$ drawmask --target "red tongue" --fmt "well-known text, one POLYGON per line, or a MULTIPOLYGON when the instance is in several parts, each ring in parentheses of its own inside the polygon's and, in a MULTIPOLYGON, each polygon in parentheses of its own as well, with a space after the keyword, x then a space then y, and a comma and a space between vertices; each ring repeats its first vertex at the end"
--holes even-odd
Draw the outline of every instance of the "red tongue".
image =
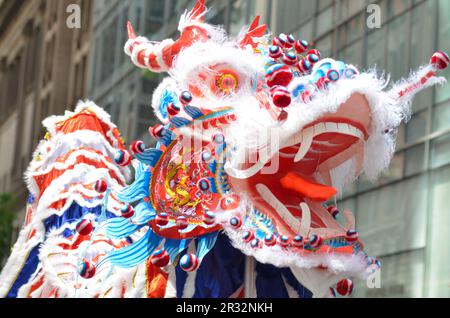
POLYGON ((280 182, 283 188, 294 191, 298 193, 304 197, 306 197, 314 201, 322 202, 326 201, 335 195, 336 195, 337 191, 335 188, 328 186, 316 183, 305 178, 293 172, 289 172, 287 175, 281 178, 280 182))

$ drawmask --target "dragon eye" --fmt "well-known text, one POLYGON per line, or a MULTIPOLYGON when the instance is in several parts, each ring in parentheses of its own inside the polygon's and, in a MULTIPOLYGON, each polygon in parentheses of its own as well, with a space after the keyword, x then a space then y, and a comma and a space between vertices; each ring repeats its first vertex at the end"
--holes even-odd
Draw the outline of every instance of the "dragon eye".
POLYGON ((239 83, 237 76, 232 73, 225 73, 219 76, 218 76, 216 81, 216 85, 219 91, 224 94, 229 94, 234 92, 237 90, 239 83))
POLYGON ((212 91, 217 95, 228 95, 237 92, 240 85, 240 78, 238 74, 232 70, 227 68, 223 68, 219 69, 216 68, 215 72, 211 86, 212 91))

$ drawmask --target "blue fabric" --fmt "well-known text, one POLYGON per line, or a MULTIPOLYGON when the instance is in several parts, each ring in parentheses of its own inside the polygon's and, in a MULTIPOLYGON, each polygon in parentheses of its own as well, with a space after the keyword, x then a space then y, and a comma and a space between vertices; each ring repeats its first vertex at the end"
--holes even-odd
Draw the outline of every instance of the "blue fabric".
POLYGON ((196 119, 204 115, 199 108, 192 106, 189 105, 184 107, 184 111, 193 119, 196 119))
POLYGON ((190 124, 190 120, 186 119, 187 118, 177 117, 175 116, 170 119, 170 122, 177 128, 178 128, 189 125, 190 124))
POLYGON ((164 245, 164 249, 166 250, 170 257, 171 262, 173 262, 176 256, 178 255, 185 250, 191 241, 192 240, 188 240, 182 239, 184 240, 172 239, 166 239, 164 245))
POLYGON ((155 166, 158 161, 162 155, 162 151, 158 149, 152 148, 147 148, 149 149, 145 149, 143 153, 139 153, 135 154, 135 157, 141 162, 146 164, 150 166, 155 166))
POLYGON ((205 235, 197 239, 197 248, 196 253, 200 263, 205 256, 214 246, 218 235, 218 231, 217 231, 205 235))
MULTIPOLYGON (((77 222, 82 219, 85 215, 89 214, 93 214, 99 217, 102 211, 102 205, 97 206, 92 208, 83 207, 77 204, 78 203, 73 203, 61 216, 55 215, 55 214, 47 218, 44 222, 45 229, 48 234, 50 229, 59 229, 63 224, 77 222)), ((74 234, 74 231, 66 230, 62 233, 66 238, 74 234)), ((116 216, 113 213, 106 211, 107 218, 112 218, 116 216)))
POLYGON ((230 296, 242 286, 244 282, 245 258, 246 256, 232 246, 227 236, 221 233, 218 236, 214 247, 204 258, 197 272, 195 284, 195 289, 194 298, 225 298, 230 296))
POLYGON ((298 282, 294 275, 293 274, 290 269, 286 268, 282 268, 281 271, 287 283, 294 289, 295 289, 300 299, 301 298, 312 298, 312 292, 311 292, 298 282))
POLYGON ((136 174, 134 182, 130 185, 124 188, 118 195, 119 200, 123 202, 130 203, 143 199, 149 196, 149 186, 151 178, 151 173, 147 166, 141 163, 140 163, 136 170, 136 174))
POLYGON ((39 249, 42 244, 38 244, 31 250, 24 265, 20 271, 17 277, 8 293, 6 297, 9 298, 16 298, 19 289, 25 284, 29 281, 32 275, 36 270, 39 263, 39 249))
POLYGON ((129 219, 122 218, 116 217, 118 218, 111 219, 108 224, 106 233, 109 238, 113 238, 120 239, 129 236, 144 226, 145 225, 138 225, 131 223, 129 219))
POLYGON ((257 298, 288 298, 289 296, 285 286, 282 278, 280 269, 272 265, 268 264, 256 263, 255 267, 256 275, 256 279, 255 283, 257 291, 257 298))
POLYGON ((177 298, 183 298, 184 288, 186 281, 187 277, 187 273, 183 270, 181 268, 179 265, 178 263, 175 269, 176 281, 176 292, 177 298))
POLYGON ((149 229, 145 235, 140 239, 136 242, 132 244, 112 252, 104 259, 100 262, 103 264, 107 261, 110 261, 113 265, 124 268, 130 268, 135 266, 141 263, 150 256, 153 252, 159 245, 163 239, 149 229))

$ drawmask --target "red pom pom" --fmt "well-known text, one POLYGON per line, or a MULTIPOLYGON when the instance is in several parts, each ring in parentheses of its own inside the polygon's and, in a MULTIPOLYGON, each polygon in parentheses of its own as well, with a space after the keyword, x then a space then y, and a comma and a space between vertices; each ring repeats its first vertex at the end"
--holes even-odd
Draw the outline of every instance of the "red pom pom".
POLYGON ((358 232, 352 229, 346 232, 346 238, 345 236, 346 241, 350 242, 354 242, 358 240, 358 232))
POLYGON ((132 159, 131 155, 127 150, 123 149, 124 150, 118 150, 115 155, 114 159, 117 164, 121 166, 126 166, 130 164, 132 159))
POLYGON ((140 140, 137 140, 133 142, 130 147, 130 150, 132 154, 138 154, 143 153, 145 149, 145 145, 144 142, 140 140))
POLYGON ((293 77, 292 71, 291 70, 289 66, 282 64, 276 64, 268 68, 266 75, 266 80, 267 84, 269 87, 278 86, 288 86, 288 84, 292 81, 293 77))
POLYGON ((248 243, 252 241, 255 237, 255 234, 253 232, 249 231, 245 231, 242 237, 244 241, 244 242, 248 243))
POLYGON ((296 64, 298 60, 298 58, 296 54, 292 52, 286 52, 283 56, 283 62, 287 65, 291 66, 296 64))
POLYGON ((93 230, 93 226, 91 221, 84 219, 78 223, 76 227, 76 231, 81 235, 85 236, 90 234, 93 230))
POLYGON ((353 289, 353 282, 349 279, 346 279, 342 280, 337 283, 336 290, 341 296, 348 296, 352 293, 353 289))
POLYGON ((167 106, 167 111, 170 116, 175 116, 179 113, 181 109, 175 104, 174 103, 170 103, 168 107, 167 106))
POLYGON ((295 44, 296 42, 294 36, 291 34, 286 37, 285 47, 288 48, 292 48, 295 44))
POLYGON ((85 261, 81 263, 78 270, 79 270, 79 275, 84 278, 86 279, 90 279, 91 278, 95 275, 96 271, 96 267, 91 263, 87 261, 85 261))
POLYGON ((305 53, 308 48, 309 45, 307 41, 303 40, 300 40, 296 41, 294 46, 296 51, 300 54, 305 53))
POLYGON ((126 206, 121 209, 121 216, 124 218, 129 218, 133 217, 134 213, 134 210, 132 206, 128 204, 126 206))
POLYGON ((210 211, 208 211, 204 213, 203 220, 204 224, 209 226, 214 224, 216 219, 216 217, 214 213, 210 211))
POLYGON ((297 65, 297 69, 298 68, 300 72, 304 73, 308 73, 312 68, 313 65, 312 65, 310 61, 306 59, 302 59, 297 65))
POLYGON ((280 58, 283 54, 283 53, 279 46, 275 45, 274 45, 269 48, 269 56, 274 59, 276 59, 280 58))
POLYGON ((308 240, 309 245, 313 248, 319 248, 322 244, 323 240, 320 236, 316 235, 313 235, 309 237, 309 242, 308 240))
POLYGON ((230 217, 229 224, 235 229, 237 229, 241 227, 242 225, 242 221, 240 217, 236 216, 231 218, 230 217))
POLYGON ((189 224, 187 218, 184 216, 179 216, 176 221, 176 224, 179 230, 183 230, 187 228, 189 224))
POLYGON ((331 206, 327 208, 328 212, 334 217, 332 218, 336 218, 336 217, 339 213, 339 211, 337 207, 335 206, 331 206))
POLYGON ((447 68, 449 64, 450 60, 449 56, 445 53, 440 51, 434 53, 431 59, 431 64, 435 66, 437 69, 442 70, 447 68))
POLYGON ((181 103, 185 106, 189 104, 192 100, 193 99, 191 93, 188 91, 183 91, 180 96, 179 99, 181 103))
POLYGON ((280 108, 284 108, 290 105, 291 101, 291 95, 289 91, 286 88, 282 87, 277 87, 272 90, 271 95, 275 106, 280 108))
POLYGON ((108 186, 105 180, 101 179, 99 180, 97 180, 95 184, 95 190, 99 193, 103 193, 107 191, 108 186))
POLYGON ((164 267, 169 264, 170 258, 170 257, 168 253, 163 249, 161 249, 157 251, 151 256, 151 263, 155 266, 160 267, 164 267))
POLYGON ((220 207, 224 210, 232 210, 237 209, 240 203, 240 198, 238 195, 234 194, 230 194, 226 196, 225 196, 220 199, 220 207))
POLYGON ((161 125, 155 125, 157 126, 150 127, 149 130, 150 135, 157 139, 163 137, 164 133, 164 127, 161 125))
POLYGON ((321 54, 320 51, 317 50, 317 49, 313 49, 307 52, 309 53, 307 53, 308 55, 312 54, 316 55, 319 59, 321 58, 321 54))
POLYGON ((168 216, 166 213, 160 213, 156 216, 155 221, 155 222, 158 226, 162 226, 160 227, 167 225, 169 221, 168 216))

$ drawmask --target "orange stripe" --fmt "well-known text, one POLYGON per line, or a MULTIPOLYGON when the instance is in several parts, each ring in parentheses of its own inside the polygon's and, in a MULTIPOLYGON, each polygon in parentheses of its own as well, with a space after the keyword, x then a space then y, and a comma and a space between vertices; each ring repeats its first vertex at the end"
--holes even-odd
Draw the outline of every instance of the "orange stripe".
POLYGON ((166 273, 160 268, 153 265, 152 264, 149 257, 146 262, 147 278, 147 298, 162 298, 165 296, 167 283, 168 279, 168 274, 166 273))

